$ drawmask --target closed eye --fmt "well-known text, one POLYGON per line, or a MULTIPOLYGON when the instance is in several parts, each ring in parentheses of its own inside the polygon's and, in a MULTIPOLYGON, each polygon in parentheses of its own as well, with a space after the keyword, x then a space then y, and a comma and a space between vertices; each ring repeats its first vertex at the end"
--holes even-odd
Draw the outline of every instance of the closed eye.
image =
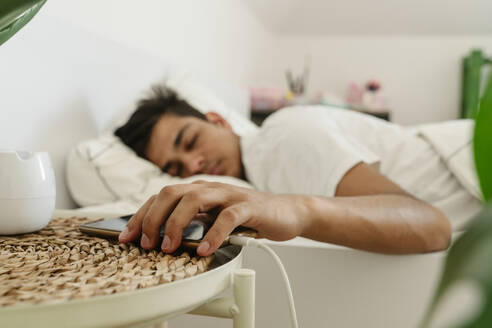
POLYGON ((179 162, 169 162, 162 168, 162 172, 169 174, 173 176, 181 176, 183 168, 182 164, 179 162))
POLYGON ((182 175, 183 165, 181 163, 177 163, 176 176, 177 176, 181 177, 182 175))
POLYGON ((186 146, 186 150, 188 151, 192 150, 194 146, 199 135, 197 132, 192 139, 186 146))
POLYGON ((161 170, 163 171, 161 172, 168 173, 169 173, 169 169, 171 168, 171 163, 167 163, 161 170))

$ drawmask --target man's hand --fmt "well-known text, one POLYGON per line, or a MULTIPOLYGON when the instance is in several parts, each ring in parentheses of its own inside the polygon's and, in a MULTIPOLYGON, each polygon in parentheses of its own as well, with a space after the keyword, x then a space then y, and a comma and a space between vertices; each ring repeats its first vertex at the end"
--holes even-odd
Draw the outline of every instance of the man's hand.
POLYGON ((202 256, 207 256, 213 253, 236 227, 240 225, 257 230, 260 237, 279 241, 291 239, 301 234, 308 223, 308 216, 303 200, 304 196, 270 194, 226 184, 197 181, 196 183, 167 186, 162 189, 159 194, 152 196, 137 212, 130 220, 125 231, 120 234, 119 241, 124 243, 129 242, 141 235, 141 246, 146 249, 154 248, 159 239, 159 231, 162 224, 166 225, 165 234, 161 247, 164 252, 170 253, 175 251, 181 243, 183 229, 199 214, 213 211, 219 214, 198 248, 197 253, 202 256))

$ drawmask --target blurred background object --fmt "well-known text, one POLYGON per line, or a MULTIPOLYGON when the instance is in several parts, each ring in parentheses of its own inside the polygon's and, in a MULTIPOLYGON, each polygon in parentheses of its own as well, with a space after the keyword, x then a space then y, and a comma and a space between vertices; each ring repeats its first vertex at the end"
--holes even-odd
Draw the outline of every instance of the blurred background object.
POLYGON ((355 107, 359 106, 362 102, 363 97, 364 93, 364 90, 359 83, 353 81, 351 82, 350 82, 347 88, 346 103, 350 106, 355 108, 355 107))
POLYGON ((492 57, 486 58, 481 49, 473 49, 462 61, 462 88, 461 93, 462 97, 461 112, 461 118, 475 118, 477 113, 476 112, 479 107, 480 98, 484 91, 485 79, 487 75, 488 71, 490 71, 492 62, 492 57))
POLYGON ((387 101, 382 92, 381 84, 376 80, 374 79, 367 82, 365 88, 362 99, 362 110, 370 112, 376 112, 380 113, 388 111, 387 101))
POLYGON ((307 90, 307 86, 309 78, 311 62, 310 56, 306 54, 304 62, 304 67, 302 73, 299 75, 294 76, 294 75, 290 69, 286 69, 286 78, 288 87, 290 92, 295 96, 303 96, 307 90))
POLYGON ((354 110, 389 121, 391 116, 391 111, 389 107, 387 99, 383 92, 382 84, 376 79, 371 79, 363 86, 359 83, 354 81, 350 82, 347 88, 347 93, 345 97, 330 90, 319 90, 310 94, 306 92, 305 88, 309 69, 305 68, 304 75, 294 78, 288 70, 286 74, 289 88, 286 92, 279 87, 250 87, 251 111, 251 117, 254 122, 259 125, 271 114, 283 107, 299 105, 322 105, 328 107, 344 108, 348 110, 354 110))
POLYGON ((286 102, 287 92, 277 87, 259 86, 249 88, 250 96, 251 109, 256 111, 269 110, 275 110, 281 108, 286 102))

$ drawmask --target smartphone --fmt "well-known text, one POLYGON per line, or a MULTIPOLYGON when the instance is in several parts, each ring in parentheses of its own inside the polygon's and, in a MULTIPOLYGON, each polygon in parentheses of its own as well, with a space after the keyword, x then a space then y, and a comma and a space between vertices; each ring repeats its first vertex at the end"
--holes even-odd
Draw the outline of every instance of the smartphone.
MULTIPOLYGON (((124 230, 128 222, 133 215, 121 216, 123 217, 105 219, 80 225, 80 230, 85 233, 99 237, 117 239, 121 231, 124 230)), ((194 219, 190 223, 183 231, 181 246, 191 248, 197 248, 210 227, 213 224, 213 220, 203 220, 194 219)), ((233 231, 233 234, 252 237, 256 237, 256 231, 240 226, 233 231)), ((165 225, 162 225, 160 229, 160 234, 161 242, 165 232, 165 225)), ((228 238, 223 243, 221 247, 228 244, 228 238)))

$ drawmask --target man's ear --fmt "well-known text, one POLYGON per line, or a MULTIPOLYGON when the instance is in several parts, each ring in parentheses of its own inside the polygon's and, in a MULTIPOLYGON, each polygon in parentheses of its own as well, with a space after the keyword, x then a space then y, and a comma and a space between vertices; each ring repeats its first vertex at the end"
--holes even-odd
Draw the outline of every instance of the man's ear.
POLYGON ((214 124, 222 127, 227 129, 228 130, 232 131, 232 127, 231 126, 226 119, 219 114, 215 112, 209 112, 205 114, 206 118, 207 121, 214 124))

